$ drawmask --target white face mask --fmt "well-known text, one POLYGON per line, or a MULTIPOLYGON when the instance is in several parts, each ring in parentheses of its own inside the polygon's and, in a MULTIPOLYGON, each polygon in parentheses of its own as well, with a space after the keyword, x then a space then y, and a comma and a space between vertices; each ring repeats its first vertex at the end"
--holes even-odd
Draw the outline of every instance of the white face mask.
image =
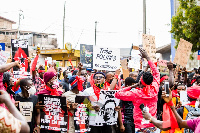
POLYGON ((33 86, 28 90, 27 90, 30 95, 34 95, 36 92, 35 86, 33 86))
POLYGON ((55 90, 56 89, 59 87, 59 82, 58 81, 54 81, 52 86, 55 90))

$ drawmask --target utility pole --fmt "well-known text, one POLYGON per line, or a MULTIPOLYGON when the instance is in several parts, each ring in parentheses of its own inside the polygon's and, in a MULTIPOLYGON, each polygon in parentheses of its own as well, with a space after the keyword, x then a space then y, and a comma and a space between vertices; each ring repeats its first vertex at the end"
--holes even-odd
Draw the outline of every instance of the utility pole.
POLYGON ((63 49, 66 47, 64 46, 65 44, 64 40, 65 32, 65 8, 66 2, 65 0, 64 6, 64 10, 63 23, 63 49))
POLYGON ((95 47, 96 45, 96 31, 97 25, 97 21, 95 21, 95 47))
POLYGON ((143 34, 146 34, 146 0, 143 0, 143 34))
POLYGON ((19 17, 18 30, 17 39, 20 39, 20 21, 22 15, 24 20, 24 15, 22 13, 24 12, 21 10, 19 10, 19 17))

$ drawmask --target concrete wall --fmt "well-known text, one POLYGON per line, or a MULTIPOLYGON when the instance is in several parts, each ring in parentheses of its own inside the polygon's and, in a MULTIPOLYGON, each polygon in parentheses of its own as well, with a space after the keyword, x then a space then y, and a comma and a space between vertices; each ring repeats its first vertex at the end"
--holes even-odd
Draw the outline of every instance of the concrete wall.
POLYGON ((12 23, 8 21, 7 21, 4 19, 0 19, 0 26, 1 30, 3 28, 5 28, 5 30, 12 30, 12 23))

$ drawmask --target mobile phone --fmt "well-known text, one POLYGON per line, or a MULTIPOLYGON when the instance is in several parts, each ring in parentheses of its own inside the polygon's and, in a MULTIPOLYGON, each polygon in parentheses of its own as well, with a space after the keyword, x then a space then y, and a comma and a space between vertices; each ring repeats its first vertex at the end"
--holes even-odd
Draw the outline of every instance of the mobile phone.
POLYGON ((138 107, 143 111, 144 107, 145 107, 143 103, 138 107))
POLYGON ((166 94, 166 96, 169 96, 169 82, 164 82, 164 87, 166 94))

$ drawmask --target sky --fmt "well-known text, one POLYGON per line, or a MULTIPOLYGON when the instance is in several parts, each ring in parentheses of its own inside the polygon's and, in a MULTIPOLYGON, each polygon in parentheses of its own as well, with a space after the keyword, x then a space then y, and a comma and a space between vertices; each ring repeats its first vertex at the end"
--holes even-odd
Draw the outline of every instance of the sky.
MULTIPOLYGON (((118 48, 130 48, 132 44, 137 46, 142 43, 142 38, 141 38, 143 26, 143 0, 75 0, 7 0, 1 3, 0 16, 5 17, 18 23, 12 26, 15 30, 18 26, 19 16, 19 10, 21 9, 24 17, 21 21, 20 30, 50 33, 56 34, 58 42, 58 47, 62 49, 63 43, 63 25, 64 3, 66 1, 65 10, 65 43, 70 42, 74 48, 79 49, 79 44, 84 44, 95 45, 95 21, 97 21, 97 36, 96 43, 98 46, 118 48)), ((171 41, 171 35, 169 32, 171 28, 171 17, 170 0, 147 0, 146 6, 147 34, 155 35, 156 47, 158 47, 169 44, 171 41)))

